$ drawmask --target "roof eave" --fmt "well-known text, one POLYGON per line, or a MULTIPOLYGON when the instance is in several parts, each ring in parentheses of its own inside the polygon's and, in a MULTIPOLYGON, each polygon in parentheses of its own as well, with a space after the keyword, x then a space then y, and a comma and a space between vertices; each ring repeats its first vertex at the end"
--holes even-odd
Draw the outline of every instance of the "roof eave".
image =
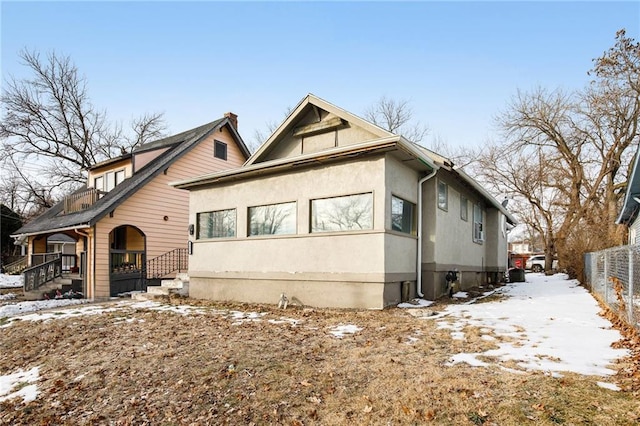
POLYGON ((90 228, 91 224, 89 223, 83 223, 85 224, 80 224, 72 226, 57 228, 55 228, 39 231, 28 232, 16 234, 11 234, 10 237, 16 239, 21 239, 27 237, 33 236, 40 235, 44 233, 52 233, 50 234, 61 232, 72 230, 77 230, 90 228))
MULTIPOLYGON (((294 157, 273 160, 250 165, 245 165, 239 168, 219 172, 179 181, 170 182, 169 185, 173 186, 179 189, 189 189, 200 186, 204 186, 226 180, 242 177, 246 177, 256 174, 285 169, 313 162, 320 162, 337 159, 355 154, 394 148, 400 144, 400 137, 395 135, 390 137, 378 139, 364 143, 351 145, 294 157)), ((423 162, 427 162, 425 158, 420 158, 423 162)))
POLYGON ((500 203, 483 187, 467 174, 460 168, 453 167, 455 168, 451 169, 461 177, 470 185, 484 197, 507 218, 507 221, 514 225, 518 224, 513 215, 500 203))

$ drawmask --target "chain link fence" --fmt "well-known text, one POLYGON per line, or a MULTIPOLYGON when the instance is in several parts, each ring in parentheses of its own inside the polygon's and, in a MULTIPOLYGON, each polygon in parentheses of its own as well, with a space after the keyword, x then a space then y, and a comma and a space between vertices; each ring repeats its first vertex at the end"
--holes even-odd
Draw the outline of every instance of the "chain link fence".
POLYGON ((590 288, 592 292, 598 295, 621 318, 640 330, 640 246, 632 245, 612 248, 596 252, 586 253, 584 257, 585 267, 584 271, 585 277, 585 285, 590 288))

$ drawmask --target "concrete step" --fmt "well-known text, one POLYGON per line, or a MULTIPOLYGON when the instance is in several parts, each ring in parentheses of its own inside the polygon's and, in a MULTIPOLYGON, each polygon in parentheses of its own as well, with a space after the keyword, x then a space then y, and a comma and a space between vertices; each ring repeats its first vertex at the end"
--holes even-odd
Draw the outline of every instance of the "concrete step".
POLYGON ((174 289, 179 289, 183 288, 183 282, 182 280, 175 278, 177 279, 165 279, 161 280, 161 287, 169 288, 174 289))
POLYGON ((178 279, 184 282, 188 282, 189 280, 189 276, 187 272, 182 272, 184 273, 179 273, 176 275, 176 279, 178 279))
POLYGON ((147 294, 158 295, 162 295, 166 296, 170 294, 171 293, 171 289, 167 287, 161 286, 148 286, 147 289, 147 294))

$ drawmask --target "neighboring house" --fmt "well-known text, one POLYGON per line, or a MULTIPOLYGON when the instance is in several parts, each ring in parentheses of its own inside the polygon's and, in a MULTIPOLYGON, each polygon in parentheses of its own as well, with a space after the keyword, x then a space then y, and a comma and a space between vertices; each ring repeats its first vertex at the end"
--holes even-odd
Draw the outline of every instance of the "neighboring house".
POLYGON ((640 209, 640 166, 638 160, 638 150, 633 161, 634 161, 630 177, 628 179, 625 197, 621 211, 616 221, 616 224, 622 224, 627 226, 629 231, 628 238, 629 245, 635 245, 640 244, 640 221, 638 213, 640 209))
POLYGON ((127 291, 144 289, 147 278, 158 278, 172 273, 181 257, 186 258, 188 227, 188 192, 170 187, 167 182, 197 175, 238 167, 248 158, 249 153, 237 131, 237 115, 229 113, 221 119, 182 133, 137 147, 133 152, 95 165, 89 169, 86 187, 69 196, 37 218, 16 231, 12 235, 18 242, 27 246, 31 266, 37 265, 47 252, 59 251, 51 235, 63 235, 75 241, 75 254, 82 278, 85 295, 90 298, 105 298, 127 291))
POLYGON ((514 241, 509 243, 509 251, 516 254, 529 254, 533 251, 531 251, 531 246, 530 242, 525 240, 526 241, 514 241))
POLYGON ((434 299, 447 293, 446 272, 457 269, 461 287, 466 288, 496 280, 507 264, 507 226, 515 222, 512 216, 476 182, 444 158, 312 95, 308 95, 242 167, 174 182, 176 188, 190 190, 190 297, 278 304, 283 293, 292 302, 313 306, 367 308, 384 308, 416 295, 434 299))

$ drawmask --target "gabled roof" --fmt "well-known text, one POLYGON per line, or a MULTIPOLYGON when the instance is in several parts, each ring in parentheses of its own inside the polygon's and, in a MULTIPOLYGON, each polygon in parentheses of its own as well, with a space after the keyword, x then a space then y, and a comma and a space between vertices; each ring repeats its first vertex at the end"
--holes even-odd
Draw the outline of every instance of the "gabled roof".
MULTIPOLYGON (((299 167, 307 167, 311 164, 317 164, 343 160, 343 159, 375 152, 393 151, 393 155, 401 157, 403 164, 416 169, 431 172, 442 167, 449 171, 484 198, 494 207, 506 216, 508 223, 516 224, 515 219, 506 208, 473 179, 460 169, 454 168, 450 160, 436 153, 409 141, 400 135, 396 135, 322 99, 312 94, 308 94, 298 104, 268 139, 245 163, 242 167, 170 183, 179 189, 192 189, 235 180, 246 179, 254 176, 280 172, 299 167), (311 153, 297 155, 283 158, 269 159, 268 153, 284 138, 295 132, 299 121, 314 108, 324 110, 342 121, 366 130, 374 138, 357 144, 334 147, 311 153)), ((316 124, 303 126, 309 128, 316 124)))
POLYGON ((380 138, 391 137, 396 135, 351 113, 328 102, 312 94, 307 94, 290 113, 284 121, 278 126, 274 132, 256 151, 246 162, 245 165, 251 165, 262 160, 269 151, 277 144, 281 137, 294 129, 297 119, 302 115, 304 111, 316 107, 326 111, 335 115, 370 132, 380 138))
MULTIPOLYGON (((228 118, 223 118, 185 132, 147 144, 145 150, 151 149, 150 146, 157 148, 168 146, 174 146, 160 155, 102 197, 88 209, 75 213, 59 215, 63 210, 63 200, 41 215, 13 233, 12 237, 22 237, 41 233, 90 227, 113 210, 138 190, 191 149, 212 132, 226 125, 234 136, 242 152, 249 156, 248 149, 228 118)), ((79 193, 85 190, 86 186, 75 192, 79 193)))
POLYGON ((640 166, 638 159, 640 148, 634 156, 634 162, 631 174, 628 180, 624 201, 620 214, 615 223, 618 224, 625 224, 629 226, 634 222, 638 215, 640 208, 640 166))

